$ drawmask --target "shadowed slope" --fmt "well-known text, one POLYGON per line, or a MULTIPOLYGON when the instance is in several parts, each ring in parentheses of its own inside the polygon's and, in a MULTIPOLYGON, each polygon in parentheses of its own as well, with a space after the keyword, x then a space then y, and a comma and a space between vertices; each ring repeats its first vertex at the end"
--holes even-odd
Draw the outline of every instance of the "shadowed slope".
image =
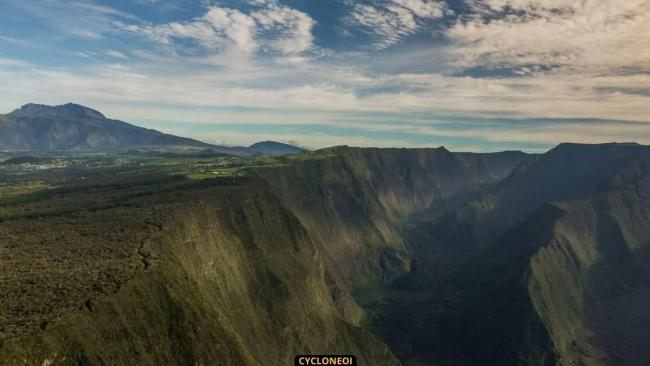
POLYGON ((636 161, 618 174, 607 191, 587 200, 562 204, 565 213, 555 226, 553 240, 532 258, 529 290, 537 311, 547 326, 566 364, 572 363, 622 365, 647 365, 650 361, 647 341, 650 337, 650 314, 646 311, 650 306, 650 239, 650 158, 646 156, 636 161))
POLYGON ((388 281, 407 271, 410 261, 409 249, 404 242, 402 227, 414 220, 438 215, 477 196, 482 191, 495 185, 530 156, 517 152, 490 154, 455 154, 443 149, 364 149, 341 147, 322 152, 331 156, 284 167, 260 170, 259 174, 277 191, 284 204, 301 220, 324 255, 328 265, 334 268, 341 281, 358 285, 379 281, 388 281))
POLYGON ((647 344, 650 318, 643 309, 647 308, 650 279, 647 271, 650 216, 648 201, 650 189, 650 151, 647 147, 629 144, 563 145, 524 164, 490 193, 444 217, 430 228, 422 224, 428 234, 416 237, 419 242, 415 255, 423 262, 417 267, 440 266, 438 259, 427 255, 427 251, 445 254, 452 264, 444 270, 412 273, 406 283, 437 288, 437 296, 416 309, 417 316, 411 322, 424 324, 414 328, 421 338, 432 340, 418 346, 419 358, 463 360, 469 364, 502 365, 549 365, 558 362, 563 365, 645 365, 648 361, 647 344), (450 337, 462 347, 440 353, 429 353, 440 339, 450 337))

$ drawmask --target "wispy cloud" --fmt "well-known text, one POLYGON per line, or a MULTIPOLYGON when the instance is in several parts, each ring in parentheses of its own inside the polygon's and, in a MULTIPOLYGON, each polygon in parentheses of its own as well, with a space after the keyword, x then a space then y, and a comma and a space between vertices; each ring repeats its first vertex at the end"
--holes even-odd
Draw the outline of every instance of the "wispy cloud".
POLYGON ((130 59, 127 55, 122 52, 115 50, 106 50, 108 51, 104 51, 104 54, 111 57, 120 59, 124 60, 128 60, 130 59))
POLYGON ((0 41, 4 42, 13 43, 20 43, 25 41, 17 38, 0 35, 0 41))
POLYGON ((518 68, 528 74, 530 65, 540 65, 550 68, 564 67, 572 72, 611 73, 643 71, 650 71, 650 32, 646 31, 650 20, 650 0, 589 0, 569 2, 558 0, 471 0, 469 4, 475 13, 468 20, 458 22, 446 32, 453 44, 448 50, 457 66, 462 67, 506 68, 518 68))
POLYGON ((349 23, 363 27, 364 31, 372 35, 375 39, 374 46, 378 49, 385 49, 397 43, 404 37, 416 32, 423 21, 442 18, 446 10, 445 2, 434 0, 381 0, 370 4, 364 3, 350 2, 352 10, 349 23))
POLYGON ((20 60, 0 57, 0 66, 9 67, 18 67, 22 68, 26 67, 30 67, 34 66, 30 63, 20 60))
POLYGON ((75 0, 67 1, 45 0, 21 1, 23 0, 6 0, 10 5, 24 13, 28 14, 42 24, 64 35, 95 39, 102 38, 105 34, 113 29, 113 22, 117 19, 134 19, 133 15, 105 5, 100 5, 90 0, 75 0))

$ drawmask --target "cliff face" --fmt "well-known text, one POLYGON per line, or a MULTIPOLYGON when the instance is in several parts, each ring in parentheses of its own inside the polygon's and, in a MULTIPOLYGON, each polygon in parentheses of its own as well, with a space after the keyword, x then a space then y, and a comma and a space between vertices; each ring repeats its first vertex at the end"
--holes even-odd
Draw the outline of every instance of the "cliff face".
MULTIPOLYGON (((650 277, 647 269, 650 219, 649 193, 650 153, 647 147, 623 144, 592 146, 564 145, 527 162, 491 191, 434 222, 428 228, 429 246, 451 246, 450 253, 462 253, 466 258, 455 257, 456 269, 450 270, 441 282, 453 284, 436 295, 440 299, 427 302, 430 307, 452 304, 427 320, 417 316, 415 322, 424 321, 429 328, 442 328, 460 347, 453 356, 468 359, 470 364, 500 365, 507 364, 532 365, 646 365, 650 360, 646 345, 650 330, 647 310, 650 277)), ((432 342, 422 348, 435 347, 432 342)))
MULTIPOLYGON (((24 357, 28 364, 40 364, 47 360, 53 364, 169 364, 280 365, 289 364, 297 353, 347 352, 357 354, 363 364, 397 364, 387 347, 368 333, 343 319, 334 308, 332 289, 328 286, 326 270, 306 231, 267 188, 255 182, 233 186, 185 185, 152 192, 134 188, 129 192, 110 190, 103 192, 104 202, 82 203, 87 209, 70 218, 67 212, 40 212, 41 218, 11 217, 3 223, 3 238, 15 238, 2 251, 12 258, 2 266, 15 271, 39 269, 41 273, 30 273, 34 278, 15 278, 2 284, 15 301, 7 308, 3 307, 3 321, 22 317, 21 322, 3 325, 1 364, 18 364, 24 357), (60 236, 54 241, 44 241, 58 222, 60 236), (40 304, 42 308, 24 312, 30 301, 40 304), (31 288, 29 282, 39 286, 45 276, 51 286, 31 288), (30 235, 23 231, 26 225, 33 227, 30 235), (92 231, 92 236, 79 235, 85 230, 92 231)), ((56 197, 35 205, 45 211, 57 199, 75 199, 56 197)))
POLYGON ((175 364, 286 365, 299 353, 351 353, 357 355, 361 365, 399 364, 386 345, 358 325, 364 313, 350 295, 353 287, 366 283, 386 281, 408 271, 410 255, 400 227, 418 212, 438 212, 437 202, 456 198, 460 201, 497 182, 525 158, 525 154, 481 155, 454 155, 444 150, 363 150, 346 148, 323 157, 257 172, 260 177, 236 181, 221 179, 194 183, 168 179, 64 189, 2 206, 0 228, 3 306, 0 310, 0 364, 175 364))
MULTIPOLYGON (((612 365, 647 365, 650 361, 647 341, 650 336, 650 316, 646 310, 650 305, 649 237, 650 231, 650 166, 647 154, 642 152, 631 159, 600 188, 599 192, 583 199, 559 202, 544 206, 506 232, 482 257, 464 268, 468 273, 467 282, 475 284, 466 291, 477 294, 469 298, 473 306, 464 316, 468 321, 467 314, 481 314, 477 318, 493 319, 493 323, 478 320, 474 326, 477 336, 468 343, 468 349, 480 349, 479 345, 493 344, 495 349, 513 348, 518 350, 519 360, 511 359, 508 364, 612 365), (479 328, 502 327, 501 336, 479 334, 479 328), (509 299, 500 304, 497 299, 509 299)), ((481 355, 494 360, 494 352, 487 351, 481 355)))
POLYGON ((546 154, 533 157, 518 153, 484 154, 455 154, 442 149, 369 149, 335 148, 292 159, 288 165, 252 169, 253 176, 213 179, 197 182, 165 176, 56 189, 46 193, 2 201, 0 210, 0 364, 160 364, 287 365, 297 353, 354 353, 363 365, 398 365, 397 357, 408 364, 507 365, 646 365, 650 360, 646 345, 649 338, 650 264, 650 150, 637 145, 561 146, 546 154))
POLYGON ((450 215, 442 222, 438 231, 449 235, 446 240, 479 243, 483 246, 490 245, 500 235, 540 207, 549 202, 556 202, 583 199, 603 191, 618 172, 640 155, 647 154, 649 150, 646 146, 631 144, 614 144, 592 145, 562 144, 542 155, 539 155, 520 166, 506 179, 499 183, 498 187, 450 215), (458 228, 457 233, 453 232, 450 228, 458 228))
POLYGON ((553 226, 553 238, 531 258, 530 266, 531 274, 528 286, 535 308, 547 327, 561 355, 563 364, 581 364, 642 365, 650 363, 650 352, 647 347, 647 341, 650 337, 650 316, 647 311, 650 306, 650 271, 647 265, 650 261, 650 159, 646 156, 638 159, 615 176, 605 191, 589 199, 559 204, 564 213, 553 226))
POLYGON ((495 185, 530 156, 516 152, 492 154, 455 154, 443 149, 375 149, 337 148, 332 151, 333 156, 284 167, 262 170, 258 172, 278 194, 281 200, 301 221, 324 256, 325 261, 343 283, 356 286, 379 282, 387 282, 409 270, 412 248, 406 243, 404 226, 417 221, 426 221, 470 200, 495 185))

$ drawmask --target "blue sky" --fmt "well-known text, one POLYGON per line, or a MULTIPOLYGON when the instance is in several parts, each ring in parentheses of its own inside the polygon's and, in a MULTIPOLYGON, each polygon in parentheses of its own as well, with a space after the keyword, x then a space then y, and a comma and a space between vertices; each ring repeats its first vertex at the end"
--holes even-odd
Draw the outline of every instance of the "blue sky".
POLYGON ((453 150, 490 151, 512 149, 540 151, 564 141, 583 142, 633 141, 650 143, 650 0, 586 0, 582 1, 546 0, 141 0, 126 1, 72 0, 0 0, 0 111, 8 112, 27 102, 54 104, 74 102, 96 108, 110 117, 210 142, 243 145, 271 138, 316 148, 333 145, 428 147, 444 145, 453 150))

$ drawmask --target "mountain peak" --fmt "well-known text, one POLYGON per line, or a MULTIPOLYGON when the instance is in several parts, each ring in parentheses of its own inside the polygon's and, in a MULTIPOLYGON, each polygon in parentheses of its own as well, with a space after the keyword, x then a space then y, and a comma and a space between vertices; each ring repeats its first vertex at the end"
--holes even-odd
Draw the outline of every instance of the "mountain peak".
POLYGON ((97 111, 78 104, 69 103, 63 105, 53 106, 34 104, 27 104, 6 115, 0 116, 0 150, 7 151, 51 151, 74 150, 123 150, 144 147, 174 147, 211 148, 228 153, 240 155, 250 155, 254 153, 244 149, 233 149, 207 144, 199 141, 167 134, 154 130, 136 126, 125 122, 105 118, 103 114, 97 111))
POLYGON ((10 113, 10 116, 17 117, 49 117, 84 118, 105 119, 104 115, 98 111, 78 104, 70 103, 54 106, 30 103, 22 106, 21 108, 17 109, 10 113))

